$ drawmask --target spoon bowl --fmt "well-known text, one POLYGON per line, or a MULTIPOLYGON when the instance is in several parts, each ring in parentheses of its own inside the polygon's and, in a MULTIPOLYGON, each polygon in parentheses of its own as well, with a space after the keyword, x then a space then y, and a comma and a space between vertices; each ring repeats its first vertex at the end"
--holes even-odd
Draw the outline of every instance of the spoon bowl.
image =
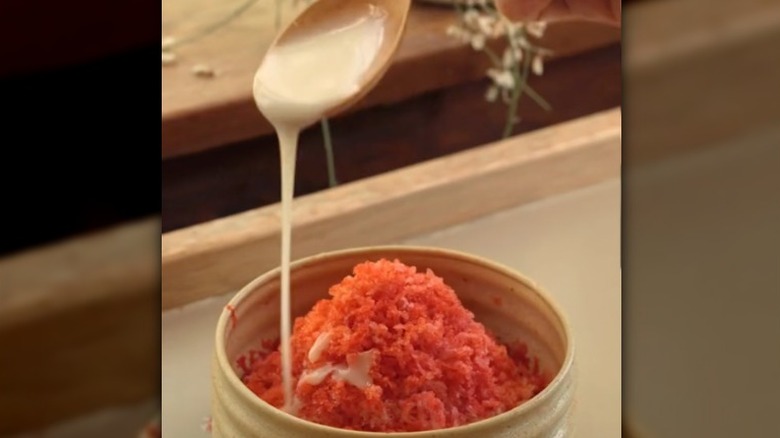
POLYGON ((329 31, 340 25, 352 22, 361 17, 382 15, 383 19, 382 40, 378 51, 371 64, 360 79, 357 91, 331 107, 325 113, 325 117, 332 117, 342 112, 363 98, 379 81, 387 70, 403 36, 412 0, 315 0, 308 6, 278 34, 267 51, 271 52, 276 47, 291 41, 329 31))

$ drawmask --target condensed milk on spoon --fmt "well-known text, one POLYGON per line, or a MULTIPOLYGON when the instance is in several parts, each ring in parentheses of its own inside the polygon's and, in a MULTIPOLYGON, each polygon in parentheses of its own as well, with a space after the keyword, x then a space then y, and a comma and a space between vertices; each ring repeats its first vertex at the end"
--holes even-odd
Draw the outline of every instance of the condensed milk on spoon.
MULTIPOLYGON (((301 130, 313 124, 363 90, 366 75, 373 66, 383 46, 388 13, 383 8, 368 4, 364 11, 348 18, 340 17, 312 28, 311 32, 301 32, 271 47, 265 56, 254 78, 253 93, 257 106, 276 131, 280 148, 282 185, 281 307, 280 348, 282 359, 282 377, 285 396, 285 410, 291 411, 293 406, 292 361, 290 347, 291 325, 290 298, 291 210, 294 188, 295 163, 298 139, 301 130)), ((346 376, 352 375, 346 370, 332 368, 329 372, 340 372, 346 376)))

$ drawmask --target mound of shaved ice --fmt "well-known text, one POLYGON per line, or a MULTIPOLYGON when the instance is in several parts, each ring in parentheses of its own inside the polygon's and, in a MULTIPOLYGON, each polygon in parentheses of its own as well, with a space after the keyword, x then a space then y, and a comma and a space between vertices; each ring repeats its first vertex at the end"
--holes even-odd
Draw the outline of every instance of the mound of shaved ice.
MULTIPOLYGON (((296 381, 294 415, 310 421, 339 428, 378 432, 410 432, 454 427, 487 418, 512 409, 541 391, 547 383, 536 362, 529 357, 523 344, 513 345, 511 349, 499 344, 481 323, 476 322, 472 313, 463 307, 453 290, 431 271, 423 273, 398 261, 379 260, 356 265, 353 274, 329 289, 331 298, 319 301, 308 314, 295 320, 292 336, 293 374, 296 381), (335 370, 362 369, 367 379, 351 381, 335 370)), ((281 356, 278 349, 255 358, 243 379, 248 388, 271 405, 282 408, 284 401, 281 378, 281 356)))

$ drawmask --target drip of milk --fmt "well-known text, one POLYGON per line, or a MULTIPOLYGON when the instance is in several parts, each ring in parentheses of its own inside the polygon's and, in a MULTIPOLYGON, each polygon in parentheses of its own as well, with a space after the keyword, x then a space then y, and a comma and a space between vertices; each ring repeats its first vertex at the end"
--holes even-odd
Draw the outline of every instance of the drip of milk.
POLYGON ((313 385, 319 385, 329 375, 336 379, 345 381, 359 388, 366 388, 372 384, 372 380, 369 373, 371 367, 373 354, 372 351, 368 351, 357 354, 353 363, 348 365, 334 365, 329 363, 325 364, 320 367, 313 370, 305 370, 302 374, 298 384, 307 383, 313 385))
POLYGON ((308 360, 312 363, 316 362, 324 351, 327 349, 330 343, 331 335, 330 331, 323 331, 316 339, 308 353, 308 360))
MULTIPOLYGON (((307 369, 303 371, 297 385, 299 386, 303 384, 319 385, 329 376, 337 380, 341 380, 361 389, 367 388, 373 384, 370 374, 373 356, 373 352, 369 350, 357 354, 352 363, 348 365, 335 365, 331 363, 327 363, 313 370, 307 369)), ((302 407, 302 402, 297 396, 293 396, 292 402, 286 407, 286 411, 296 416, 302 407)), ((315 344, 309 352, 309 357, 312 358, 312 350, 315 349, 317 341, 315 341, 315 344)), ((323 334, 321 334, 318 340, 323 339, 323 334)), ((329 333, 326 339, 330 339, 329 333)))
POLYGON ((282 207, 280 348, 282 357, 282 376, 285 399, 285 408, 288 412, 293 410, 292 363, 290 348, 291 323, 290 302, 291 203, 293 198, 296 150, 300 131, 325 116, 326 112, 338 105, 359 91, 361 80, 372 64, 381 46, 386 12, 373 6, 364 14, 357 16, 352 21, 334 23, 323 30, 283 42, 268 51, 254 78, 253 93, 257 106, 276 131, 280 146, 282 187, 281 200, 282 207))

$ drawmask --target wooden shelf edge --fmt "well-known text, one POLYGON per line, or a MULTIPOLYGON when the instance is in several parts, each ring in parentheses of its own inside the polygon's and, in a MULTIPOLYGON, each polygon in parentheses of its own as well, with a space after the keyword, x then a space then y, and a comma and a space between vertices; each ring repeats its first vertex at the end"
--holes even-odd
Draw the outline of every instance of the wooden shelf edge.
MULTIPOLYGON (((620 108, 606 111, 470 150, 298 198, 293 205, 293 257, 298 258, 333 249, 386 243, 464 222, 490 213, 613 178, 620 175, 621 117, 620 108)), ((279 205, 276 204, 164 234, 162 240, 162 304, 164 310, 208 297, 236 290, 258 275, 278 265, 279 251, 279 205)))
POLYGON ((7 414, 0 424, 0 435, 22 432, 52 424, 107 406, 138 402, 158 392, 159 370, 159 263, 156 257, 160 230, 159 218, 147 218, 110 229, 9 256, 0 260, 0 350, 10 360, 0 360, 0 375, 4 376, 0 393, 0 412, 7 414))
POLYGON ((625 20, 638 25, 626 28, 626 55, 624 59, 625 85, 624 89, 627 96, 625 126, 631 137, 625 147, 625 161, 629 166, 649 164, 704 149, 730 138, 735 138, 775 125, 780 115, 780 109, 769 90, 776 89, 776 78, 780 76, 780 58, 766 55, 775 52, 780 42, 780 4, 757 0, 750 0, 736 4, 695 0, 687 2, 661 0, 637 3, 626 10, 625 20), (668 26, 657 26, 652 17, 662 17, 668 26))
POLYGON ((109 229, 71 238, 64 241, 0 258, 0 276, 3 280, 3 293, 0 299, 0 330, 35 319, 43 319, 51 315, 90 306, 100 302, 138 294, 154 293, 158 286, 157 278, 158 272, 154 258, 149 256, 155 252, 154 238, 160 231, 160 221, 158 217, 151 217, 116 226, 109 229))
POLYGON ((768 33, 776 31, 780 25, 780 4, 759 0, 749 0, 735 4, 727 2, 713 2, 706 0, 694 0, 686 2, 680 2, 673 0, 655 0, 657 1, 637 2, 625 8, 624 21, 632 24, 624 29, 628 48, 625 58, 625 71, 630 74, 650 69, 664 68, 667 64, 714 53, 727 51, 731 46, 744 46, 768 33), (667 22, 663 26, 656 24, 660 22, 667 22))

